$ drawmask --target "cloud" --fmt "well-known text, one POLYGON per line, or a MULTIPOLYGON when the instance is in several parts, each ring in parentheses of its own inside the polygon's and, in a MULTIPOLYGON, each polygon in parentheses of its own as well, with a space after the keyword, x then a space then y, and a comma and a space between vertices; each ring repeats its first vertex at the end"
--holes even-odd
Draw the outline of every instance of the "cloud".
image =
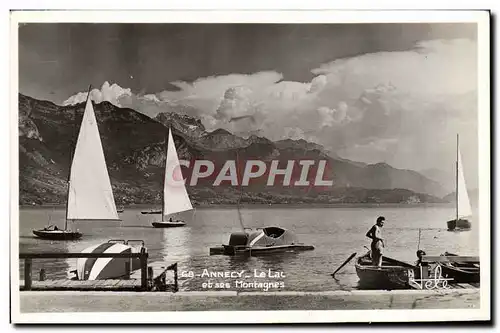
POLYGON ((251 106, 252 102, 250 96, 253 92, 249 87, 243 86, 238 86, 229 88, 225 92, 223 98, 219 106, 216 111, 214 118, 218 120, 225 120, 229 121, 234 118, 249 116, 249 112, 251 112, 251 106))
POLYGON ((355 120, 347 116, 348 106, 345 102, 342 101, 338 103, 338 108, 331 108, 324 106, 318 107, 317 111, 320 116, 321 120, 321 127, 332 127, 336 125, 344 124, 348 122, 355 120))
MULTIPOLYGON (((127 88, 127 89, 121 87, 115 83, 111 85, 106 81, 102 85, 100 90, 95 88, 91 90, 90 97, 94 102, 99 103, 106 101, 110 102, 117 106, 122 106, 121 101, 132 97, 131 89, 127 88)), ((63 102, 63 105, 72 105, 80 103, 85 102, 87 98, 87 92, 80 92, 68 98, 68 99, 63 102)), ((128 104, 127 102, 124 104, 128 104)))
MULTIPOLYGON (((200 78, 192 82, 178 81, 171 83, 177 87, 177 91, 163 91, 139 97, 116 85, 105 84, 101 89, 92 93, 93 98, 109 101, 118 105, 131 107, 150 116, 154 116, 159 112, 177 112, 199 117, 208 129, 224 128, 236 134, 257 133, 275 141, 287 137, 315 140, 330 150, 358 160, 375 161, 378 157, 400 167, 421 169, 445 165, 453 160, 454 138, 457 132, 464 133, 464 160, 474 161, 476 136, 477 116, 477 44, 468 39, 419 41, 412 49, 404 51, 371 53, 332 61, 311 69, 312 78, 303 82, 284 80, 283 74, 273 71, 266 71, 250 74, 233 74, 200 78)), ((78 95, 67 101, 84 100, 83 96, 78 95)), ((468 168, 476 168, 471 161, 468 168)))
POLYGON ((359 94, 365 89, 376 86, 383 83, 392 85, 402 92, 416 95, 442 93, 465 93, 475 89, 477 85, 476 73, 477 53, 476 55, 477 46, 475 42, 467 39, 458 39, 454 40, 438 40, 418 42, 412 50, 396 52, 383 52, 367 54, 351 58, 341 59, 330 62, 312 70, 313 73, 325 75, 330 83, 336 86, 344 86, 355 94, 359 94))
POLYGON ((200 109, 204 114, 214 116, 228 89, 239 87, 239 89, 247 89, 251 91, 259 91, 262 87, 266 87, 275 83, 282 79, 282 74, 271 71, 261 72, 251 74, 233 74, 200 78, 191 83, 182 81, 178 81, 170 83, 181 89, 178 91, 164 91, 157 94, 162 101, 174 101, 200 109))
POLYGON ((155 103, 159 103, 161 102, 155 94, 147 94, 142 97, 142 99, 146 101, 150 101, 155 103))

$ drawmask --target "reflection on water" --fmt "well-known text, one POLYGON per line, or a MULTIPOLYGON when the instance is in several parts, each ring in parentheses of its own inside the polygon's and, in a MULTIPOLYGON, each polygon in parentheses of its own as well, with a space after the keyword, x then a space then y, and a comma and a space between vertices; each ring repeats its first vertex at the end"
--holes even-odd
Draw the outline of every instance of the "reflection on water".
MULTIPOLYGON (((313 251, 285 253, 254 257, 209 256, 209 248, 227 243, 232 232, 240 231, 236 209, 197 209, 196 214, 188 213, 178 217, 186 220, 187 226, 178 228, 153 228, 151 224, 159 215, 142 215, 139 209, 126 208, 120 215, 122 222, 99 221, 70 223, 71 228, 80 230, 84 237, 77 241, 52 241, 35 238, 31 229, 44 227, 50 222, 64 228, 64 209, 30 208, 20 210, 20 252, 79 252, 88 247, 112 239, 134 240, 143 239, 148 250, 150 262, 163 261, 168 265, 177 261, 179 272, 192 272, 193 277, 179 276, 182 290, 203 290, 203 284, 209 280, 234 282, 237 278, 208 278, 202 275, 205 270, 216 272, 246 271, 248 281, 272 282, 278 280, 284 282, 284 290, 324 290, 356 288, 358 280, 354 267, 354 259, 332 278, 330 274, 353 253, 364 254, 371 241, 365 235, 379 214, 385 216, 387 221, 383 229, 383 235, 386 240, 386 255, 407 262, 415 262, 420 228, 420 248, 425 250, 428 255, 438 255, 446 251, 466 255, 478 255, 479 229, 477 219, 473 219, 472 231, 466 232, 446 232, 446 222, 454 213, 453 206, 368 207, 301 208, 246 208, 241 210, 245 227, 262 227, 274 225, 293 231, 302 243, 315 246, 313 251), (278 279, 254 277, 254 271, 270 271, 283 273, 285 277, 278 279)), ((37 278, 40 268, 45 268, 48 278, 66 278, 68 270, 76 268, 76 259, 47 260, 33 260, 33 276, 37 278)), ((22 260, 20 270, 22 277, 23 267, 22 260)))
POLYGON ((169 262, 188 262, 191 255, 190 251, 190 247, 185 245, 191 243, 191 227, 177 227, 175 228, 166 228, 162 229, 163 233, 163 248, 162 253, 164 261, 169 262))

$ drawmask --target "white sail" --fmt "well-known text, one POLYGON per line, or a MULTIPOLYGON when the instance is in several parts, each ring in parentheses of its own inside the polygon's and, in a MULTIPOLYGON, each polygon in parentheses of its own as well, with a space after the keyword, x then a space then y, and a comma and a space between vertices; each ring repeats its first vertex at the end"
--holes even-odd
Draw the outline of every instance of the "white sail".
POLYGON ((171 130, 169 130, 167 154, 166 158, 164 186, 163 201, 163 214, 164 216, 190 210, 193 209, 185 185, 182 175, 181 168, 171 130))
POLYGON ((458 172, 457 179, 457 203, 458 217, 467 217, 472 215, 471 207, 467 190, 464 176, 462 163, 460 151, 457 152, 458 157, 457 174, 458 172))
POLYGON ((118 214, 116 208, 108 172, 92 103, 89 97, 87 101, 80 129, 72 163, 68 197, 67 220, 119 220, 118 214))

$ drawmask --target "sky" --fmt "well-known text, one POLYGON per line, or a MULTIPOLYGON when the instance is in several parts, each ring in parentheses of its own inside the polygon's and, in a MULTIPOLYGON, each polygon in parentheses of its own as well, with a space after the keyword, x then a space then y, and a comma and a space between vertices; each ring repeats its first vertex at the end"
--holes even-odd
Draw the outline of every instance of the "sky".
POLYGON ((83 100, 90 84, 94 89, 91 95, 94 101, 108 100, 118 106, 130 107, 153 117, 159 112, 179 112, 200 118, 208 130, 223 128, 242 136, 256 134, 273 140, 302 138, 322 145, 342 157, 369 163, 385 162, 396 167, 416 170, 437 169, 450 173, 453 181, 456 136, 459 132, 466 178, 472 187, 477 186, 477 34, 475 24, 158 24, 27 24, 19 27, 19 89, 21 93, 60 104, 72 104, 83 100))

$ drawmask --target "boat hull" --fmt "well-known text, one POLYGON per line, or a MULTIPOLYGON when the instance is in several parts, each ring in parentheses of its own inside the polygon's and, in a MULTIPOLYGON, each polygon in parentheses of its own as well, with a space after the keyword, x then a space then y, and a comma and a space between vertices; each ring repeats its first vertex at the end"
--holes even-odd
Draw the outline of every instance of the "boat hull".
POLYGON ((160 210, 155 210, 151 211, 141 211, 141 214, 161 214, 162 211, 160 210))
POLYGON ((461 219, 457 220, 453 220, 447 221, 448 232, 449 231, 471 230, 471 222, 465 219, 461 219))
POLYGON ((280 227, 270 226, 271 227, 260 228, 255 231, 249 233, 245 231, 243 232, 235 232, 230 235, 229 244, 210 248, 210 255, 218 254, 232 256, 239 255, 254 256, 281 253, 314 250, 314 246, 305 244, 298 242, 296 235, 289 231, 280 227))
POLYGON ((169 228, 178 227, 182 227, 186 225, 186 223, 181 221, 171 221, 173 222, 168 221, 166 222, 153 222, 152 224, 154 228, 169 228))
MULTIPOLYGON (((77 260, 76 279, 81 280, 96 280, 129 278, 130 273, 136 270, 140 269, 140 258, 79 258, 77 260)), ((92 246, 83 250, 82 253, 115 253, 119 254, 134 253, 140 252, 140 249, 125 244, 108 242, 92 246)))
POLYGON ((76 240, 81 238, 82 237, 82 233, 74 231, 62 230, 33 230, 33 234, 40 238, 44 239, 53 240, 76 240))
POLYGON ((239 246, 223 245, 219 247, 214 247, 210 248, 210 255, 217 255, 215 254, 233 256, 242 255, 255 256, 289 252, 296 252, 303 251, 314 250, 314 246, 298 244, 292 245, 271 246, 265 247, 253 247, 239 246))
POLYGON ((459 283, 480 283, 479 269, 459 267, 455 267, 450 264, 442 264, 441 269, 442 275, 449 278, 452 278, 454 282, 459 283))
POLYGON ((398 289, 410 289, 409 278, 409 272, 413 270, 414 266, 408 264, 388 257, 383 257, 382 267, 373 266, 370 258, 368 254, 365 255, 360 257, 356 261, 355 267, 359 280, 359 287, 362 289, 385 289, 389 290, 398 289))

